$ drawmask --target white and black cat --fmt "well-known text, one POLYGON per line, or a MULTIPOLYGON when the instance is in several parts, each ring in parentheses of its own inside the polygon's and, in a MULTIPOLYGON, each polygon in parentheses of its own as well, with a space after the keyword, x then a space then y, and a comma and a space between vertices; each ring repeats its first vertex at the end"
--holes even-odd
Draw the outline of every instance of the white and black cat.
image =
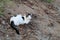
POLYGON ((20 34, 18 28, 16 27, 22 24, 23 26, 23 24, 27 24, 31 21, 32 17, 32 14, 28 14, 23 16, 20 14, 19 15, 11 17, 10 20, 10 24, 13 29, 16 30, 17 35, 18 34, 20 34))

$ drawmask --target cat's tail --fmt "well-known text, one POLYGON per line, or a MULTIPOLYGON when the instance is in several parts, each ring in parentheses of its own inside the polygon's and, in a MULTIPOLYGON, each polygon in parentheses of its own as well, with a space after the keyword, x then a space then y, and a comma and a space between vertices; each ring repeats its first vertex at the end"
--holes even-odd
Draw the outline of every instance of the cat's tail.
POLYGON ((14 23, 14 21, 11 21, 11 22, 10 26, 15 30, 18 35, 20 34, 18 29, 14 23))

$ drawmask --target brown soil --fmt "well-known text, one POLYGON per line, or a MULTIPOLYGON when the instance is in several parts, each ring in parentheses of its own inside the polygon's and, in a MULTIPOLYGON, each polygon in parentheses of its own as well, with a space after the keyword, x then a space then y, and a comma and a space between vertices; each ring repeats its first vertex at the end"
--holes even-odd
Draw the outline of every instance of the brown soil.
POLYGON ((39 1, 40 0, 21 0, 23 1, 19 0, 21 1, 17 0, 14 0, 10 3, 5 4, 5 7, 4 16, 0 16, 0 40, 60 40, 60 14, 58 12, 58 8, 54 7, 54 5, 52 4, 47 3, 39 1), (32 13, 33 15, 32 19, 30 23, 26 25, 20 25, 19 27, 20 35, 17 35, 15 31, 15 30, 12 29, 9 24, 9 20, 11 16, 18 14, 27 14, 28 13, 32 13))

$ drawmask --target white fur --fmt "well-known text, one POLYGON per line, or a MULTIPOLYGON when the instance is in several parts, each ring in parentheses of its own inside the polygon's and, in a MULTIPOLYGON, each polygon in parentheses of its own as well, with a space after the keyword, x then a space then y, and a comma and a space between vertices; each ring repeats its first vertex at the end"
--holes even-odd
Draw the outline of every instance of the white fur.
POLYGON ((31 16, 30 14, 27 18, 24 14, 25 21, 24 19, 24 23, 28 24, 31 20, 31 16))
POLYGON ((27 18, 25 14, 24 16, 25 20, 22 19, 22 15, 20 14, 21 15, 17 15, 15 18, 14 16, 10 18, 10 22, 13 21, 14 21, 14 24, 18 26, 18 25, 23 24, 28 24, 30 21, 31 19, 31 17, 30 14, 27 18))

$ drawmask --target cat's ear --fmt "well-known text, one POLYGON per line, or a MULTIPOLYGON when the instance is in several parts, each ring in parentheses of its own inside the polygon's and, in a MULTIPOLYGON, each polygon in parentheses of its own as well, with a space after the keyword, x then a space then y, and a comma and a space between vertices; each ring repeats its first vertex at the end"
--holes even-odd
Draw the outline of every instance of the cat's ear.
POLYGON ((26 16, 26 17, 31 16, 33 15, 30 13, 29 12, 26 16))

